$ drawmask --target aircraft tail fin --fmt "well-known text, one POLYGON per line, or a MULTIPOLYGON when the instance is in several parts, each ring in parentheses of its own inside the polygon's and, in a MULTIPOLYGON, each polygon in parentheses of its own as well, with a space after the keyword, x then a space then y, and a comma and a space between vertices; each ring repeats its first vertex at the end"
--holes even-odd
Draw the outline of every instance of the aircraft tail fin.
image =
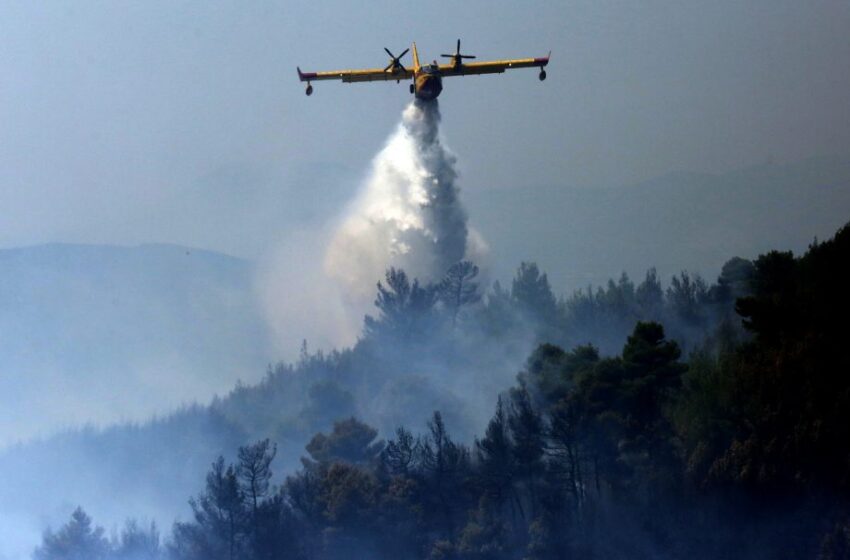
POLYGON ((418 52, 415 41, 414 43, 413 41, 412 50, 412 54, 414 67, 414 71, 419 71, 420 67, 420 64, 418 52))

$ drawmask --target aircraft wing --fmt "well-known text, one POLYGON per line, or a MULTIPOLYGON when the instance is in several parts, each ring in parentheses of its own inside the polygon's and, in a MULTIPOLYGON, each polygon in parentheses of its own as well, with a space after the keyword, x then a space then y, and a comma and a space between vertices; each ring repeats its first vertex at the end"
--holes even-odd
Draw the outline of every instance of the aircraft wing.
POLYGON ((541 69, 547 65, 549 61, 549 55, 545 57, 534 58, 512 59, 464 63, 459 66, 452 64, 439 65, 439 69, 444 77, 454 76, 475 75, 497 73, 502 73, 510 69, 534 67, 540 67, 541 69))
POLYGON ((395 81, 412 79, 414 74, 412 70, 404 69, 390 70, 378 69, 345 70, 318 72, 302 72, 298 67, 298 73, 300 81, 305 82, 325 80, 339 80, 346 83, 378 81, 395 81))

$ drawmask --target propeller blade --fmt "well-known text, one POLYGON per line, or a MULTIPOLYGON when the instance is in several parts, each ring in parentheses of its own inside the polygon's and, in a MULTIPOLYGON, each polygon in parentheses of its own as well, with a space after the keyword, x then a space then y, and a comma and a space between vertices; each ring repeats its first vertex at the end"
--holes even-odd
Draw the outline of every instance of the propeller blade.
POLYGON ((388 48, 384 47, 384 49, 390 57, 394 59, 396 58, 388 48))
POLYGON ((396 60, 398 60, 405 56, 409 51, 411 49, 407 48, 397 57, 396 56, 396 60))
POLYGON ((458 39, 457 44, 456 53, 459 54, 460 54, 460 49, 461 41, 462 40, 458 39))
POLYGON ((440 54, 441 57, 453 58, 457 55, 451 54, 440 54))
POLYGON ((386 72, 393 66, 393 62, 392 62, 386 66, 383 71, 386 72))
POLYGON ((477 57, 474 55, 460 55, 459 54, 460 58, 469 59, 474 59, 477 57))

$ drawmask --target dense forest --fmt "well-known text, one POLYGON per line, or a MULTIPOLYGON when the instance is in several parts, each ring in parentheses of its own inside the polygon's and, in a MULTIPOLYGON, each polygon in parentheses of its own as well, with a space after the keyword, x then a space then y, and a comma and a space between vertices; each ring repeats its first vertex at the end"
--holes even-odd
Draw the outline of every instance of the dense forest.
POLYGON ((377 285, 376 314, 365 319, 362 337, 353 348, 328 354, 304 352, 298 364, 273 367, 261 385, 237 388, 209 409, 245 439, 225 457, 213 457, 205 480, 197 480, 189 519, 176 522, 164 538, 156 525, 129 520, 123 530, 109 536, 79 507, 65 526, 46 532, 35 559, 331 559, 364 558, 434 559, 679 558, 804 558, 832 560, 850 557, 850 358, 846 348, 850 311, 850 225, 828 242, 814 242, 803 256, 773 251, 753 260, 729 260, 713 285, 682 272, 665 287, 652 269, 638 285, 626 277, 558 299, 538 266, 524 262, 509 288, 479 286, 477 266, 466 261, 453 266, 441 282, 425 286, 394 269, 377 285), (509 384, 487 376, 529 345, 535 348, 509 384), (395 371, 442 371, 442 385, 456 391, 434 394, 434 385, 411 378, 392 384, 395 371), (468 408, 488 398, 487 426, 477 432, 468 408), (290 443, 299 440, 304 450, 296 469, 290 443), (459 399, 451 395, 477 393, 480 398, 459 399))

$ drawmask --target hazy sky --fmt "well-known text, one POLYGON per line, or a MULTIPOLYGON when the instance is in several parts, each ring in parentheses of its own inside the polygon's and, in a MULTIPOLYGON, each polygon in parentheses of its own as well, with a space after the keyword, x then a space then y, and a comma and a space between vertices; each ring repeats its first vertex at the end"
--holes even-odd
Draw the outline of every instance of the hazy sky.
POLYGON ((244 256, 261 255, 271 242, 347 201, 409 101, 406 85, 318 83, 313 97, 305 97, 294 66, 309 70, 384 66, 384 45, 397 53, 416 40, 425 59, 450 50, 460 36, 464 51, 481 57, 538 56, 553 50, 548 81, 539 83, 535 71, 447 80, 441 100, 446 138, 459 157, 463 189, 513 188, 529 190, 548 185, 609 186, 627 184, 675 170, 720 172, 764 161, 793 161, 813 155, 850 153, 850 3, 845 1, 577 2, 308 2, 3 2, 0 9, 0 247, 55 241, 118 243, 165 241, 205 247, 244 256))

